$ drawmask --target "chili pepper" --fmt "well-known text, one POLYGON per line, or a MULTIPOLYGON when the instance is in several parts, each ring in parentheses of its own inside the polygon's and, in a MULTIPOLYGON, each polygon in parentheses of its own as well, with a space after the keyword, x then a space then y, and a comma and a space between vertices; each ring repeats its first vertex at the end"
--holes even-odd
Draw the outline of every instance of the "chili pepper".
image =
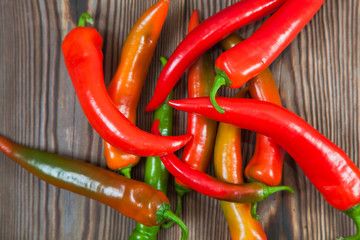
MULTIPOLYGON (((283 164, 285 153, 281 147, 279 146, 270 138, 261 134, 257 134, 256 139, 255 152, 245 169, 245 177, 252 180, 259 181, 271 186, 279 185, 281 181, 282 175, 283 164)), ((247 82, 250 94, 253 99, 261 100, 274 103, 281 106, 281 99, 277 87, 270 70, 267 68, 247 82)), ((231 34, 221 42, 221 45, 224 50, 228 50, 244 40, 239 35, 235 34, 231 34)))
MULTIPOLYGON (((259 182, 255 182, 240 184, 233 184, 220 181, 215 178, 210 176, 203 172, 191 168, 186 164, 179 160, 173 152, 172 154, 160 156, 161 160, 170 173, 176 177, 185 184, 194 190, 200 193, 219 200, 243 203, 256 203, 265 199, 271 194, 280 191, 286 190, 293 193, 293 190, 287 186, 279 186, 271 187, 259 182)), ((153 134, 160 134, 158 129, 159 121, 155 121, 151 130, 153 134)))
POLYGON ((211 95, 211 99, 214 106, 219 112, 223 112, 216 103, 215 96, 217 91, 222 85, 226 85, 232 88, 238 88, 245 84, 247 81, 261 72, 271 64, 275 59, 290 43, 311 19, 322 5, 325 0, 287 0, 253 35, 233 48, 220 55, 216 61, 216 72, 217 74, 211 95))
MULTIPOLYGON (((185 147, 181 160, 192 168, 203 172, 206 171, 210 161, 215 140, 217 126, 217 122, 200 116, 195 114, 188 114, 187 119, 187 134, 192 135, 192 139, 185 147)), ((209 55, 204 54, 189 68, 188 75, 188 96, 192 97, 209 96, 210 91, 212 86, 215 74, 209 55)), ((178 179, 175 179, 175 189, 178 195, 176 213, 180 212, 181 204, 181 198, 185 193, 190 191, 189 188, 178 179)), ((188 32, 189 33, 197 26, 199 25, 199 15, 197 10, 194 10, 190 18, 188 32)))
MULTIPOLYGON (((167 193, 168 175, 168 171, 162 163, 159 157, 147 157, 145 169, 144 182, 148 184, 156 189, 160 190, 166 194, 167 193)), ((172 134, 173 112, 173 108, 168 105, 166 100, 160 107, 155 110, 154 117, 155 122, 158 118, 160 121, 160 131, 162 135, 169 136, 172 134)), ((149 227, 142 224, 138 222, 135 228, 130 236, 128 240, 144 239, 151 240, 156 240, 157 234, 159 230, 160 226, 155 226, 149 227)), ((164 57, 160 58, 161 62, 162 62, 164 66, 167 60, 164 57)), ((168 100, 172 99, 173 93, 172 90, 167 99, 168 100)))
MULTIPOLYGON (((237 184, 243 183, 241 147, 241 129, 226 123, 219 122, 214 151, 214 164, 216 177, 222 181, 237 184)), ((250 204, 232 203, 233 202, 220 201, 221 206, 229 227, 231 238, 233 240, 255 240, 266 239, 266 236, 259 222, 253 219, 252 217, 250 204)), ((248 92, 248 88, 242 88, 234 97, 244 98, 248 92)))
POLYGON ((164 100, 174 86, 187 69, 201 56, 209 49, 228 35, 237 29, 259 19, 264 17, 279 8, 286 0, 242 0, 226 8, 205 20, 189 34, 184 39, 178 46, 170 58, 167 64, 159 76, 153 97, 146 107, 145 111, 152 111, 158 107, 164 100))
MULTIPOLYGON (((103 55, 101 51, 102 42, 102 38, 95 28, 89 27, 82 27, 81 26, 72 30, 64 39, 62 46, 65 62, 79 101, 82 108, 86 116, 90 123, 102 138, 113 146, 123 151, 133 154, 143 156, 157 156, 176 151, 187 143, 192 137, 188 135, 163 137, 161 136, 156 136, 141 130, 133 124, 116 108, 108 94, 104 83, 103 68, 103 55)), ((85 20, 82 20, 83 25, 85 20)))
POLYGON ((58 155, 25 147, 14 143, 0 136, 0 150, 6 154, 11 159, 36 176, 45 181, 56 186, 98 201, 143 224, 149 226, 156 226, 169 219, 176 221, 182 229, 183 233, 182 239, 187 239, 187 229, 185 225, 175 214, 171 212, 169 201, 165 194, 145 183, 126 178, 115 173, 78 160, 62 157, 58 155))
MULTIPOLYGON (((134 25, 126 39, 122 49, 119 66, 109 85, 108 90, 109 95, 113 102, 122 114, 135 125, 137 107, 141 91, 143 87, 156 46, 169 8, 169 0, 160 0, 144 12, 134 25)), ((104 153, 107 164, 110 169, 120 169, 121 173, 130 178, 131 168, 139 162, 140 156, 129 154, 111 146, 108 142, 104 141, 104 153)))
POLYGON ((196 113, 215 120, 232 124, 238 127, 251 130, 265 135, 271 138, 288 152, 294 159, 314 186, 318 189, 328 203, 337 209, 342 211, 354 220, 358 231, 355 237, 347 239, 360 239, 360 171, 343 150, 342 150, 298 116, 282 107, 274 104, 257 100, 247 99, 233 99, 220 97, 216 99, 222 108, 226 110, 224 114, 219 113, 213 107, 209 98, 186 99, 177 101, 173 100, 169 101, 170 105, 177 109, 190 112, 196 113))

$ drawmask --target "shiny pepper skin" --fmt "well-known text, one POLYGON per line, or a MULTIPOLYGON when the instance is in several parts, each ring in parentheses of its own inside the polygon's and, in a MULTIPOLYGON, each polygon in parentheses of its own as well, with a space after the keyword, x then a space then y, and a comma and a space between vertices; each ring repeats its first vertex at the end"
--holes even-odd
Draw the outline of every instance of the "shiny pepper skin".
MULTIPOLYGON (((113 102, 122 114, 135 125, 137 107, 141 92, 147 76, 152 58, 164 23, 168 12, 169 5, 169 1, 165 0, 160 0, 144 12, 134 25, 126 39, 122 49, 120 60, 117 70, 108 87, 108 92, 113 102)), ((131 167, 137 164, 141 158, 140 156, 131 154, 124 152, 105 141, 104 144, 104 154, 109 168, 115 170, 119 169, 124 174, 130 177, 130 173, 131 167)))

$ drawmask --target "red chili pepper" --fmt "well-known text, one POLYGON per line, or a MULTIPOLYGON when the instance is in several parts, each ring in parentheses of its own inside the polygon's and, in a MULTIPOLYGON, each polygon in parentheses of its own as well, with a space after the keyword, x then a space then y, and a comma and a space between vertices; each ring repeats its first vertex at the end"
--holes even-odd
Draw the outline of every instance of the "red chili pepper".
POLYGON ((201 56, 209 49, 228 35, 237 29, 261 18, 271 13, 280 7, 286 0, 242 0, 224 9, 216 14, 205 20, 189 34, 184 39, 178 46, 170 58, 167 64, 159 76, 153 97, 145 109, 147 111, 153 111, 164 101, 177 82, 187 69, 201 56))
MULTIPOLYGON (((281 184, 283 164, 285 153, 282 148, 278 145, 270 138, 261 134, 256 134, 256 145, 254 154, 245 169, 245 174, 246 178, 261 182, 271 186, 275 186, 281 184)), ((269 69, 267 68, 250 80, 247 84, 250 94, 253 99, 261 100, 274 103, 281 106, 281 101, 278 89, 271 73, 269 69)), ((231 34, 221 42, 221 45, 224 50, 228 50, 244 40, 239 35, 231 34)))
MULTIPOLYGON (((190 142, 185 146, 181 160, 192 168, 204 172, 207 168, 212 155, 213 148, 216 136, 217 122, 195 114, 188 114, 187 121, 187 134, 192 135, 193 136, 190 142)), ((209 96, 215 74, 209 55, 204 54, 189 68, 188 75, 188 96, 192 97, 209 96)), ((175 179, 176 192, 179 196, 177 205, 181 207, 181 197, 185 193, 189 191, 189 188, 178 179, 175 179)), ((198 11, 194 10, 190 18, 188 33, 189 33, 199 25, 199 18, 198 11)))
MULTIPOLYGON (((112 145, 126 152, 142 156, 158 156, 173 152, 185 145, 192 137, 188 135, 163 137, 154 135, 141 130, 133 124, 116 108, 108 94, 105 86, 103 72, 103 55, 101 51, 102 42, 102 38, 95 28, 89 27, 77 27, 70 32, 65 38, 62 45, 64 59, 76 93, 81 106, 86 116, 90 123, 103 139, 112 145)), ((84 25, 84 19, 80 25, 84 25)))
POLYGON ((216 71, 217 75, 211 95, 211 99, 215 108, 220 112, 223 112, 216 103, 215 98, 216 92, 221 85, 226 85, 232 88, 238 88, 244 85, 250 79, 258 74, 270 65, 275 59, 290 43, 311 19, 323 4, 324 0, 287 0, 254 34, 244 41, 228 51, 225 52, 219 56, 216 62, 216 71))
MULTIPOLYGON (((179 160, 174 153, 168 155, 160 156, 161 160, 170 173, 192 189, 200 193, 219 200, 243 203, 256 203, 265 199, 270 195, 276 192, 286 190, 292 193, 294 192, 289 186, 279 186, 271 187, 259 182, 255 182, 240 184, 233 184, 220 181, 215 178, 210 176, 203 172, 191 168, 186 164, 179 160)), ((151 133, 161 135, 158 126, 160 121, 154 121, 152 128, 151 133)))
MULTIPOLYGON (((158 40, 165 20, 168 12, 169 4, 169 0, 160 0, 145 11, 133 26, 123 45, 119 64, 117 70, 108 87, 108 93, 113 102, 122 114, 135 125, 137 107, 140 96, 158 40)), ((140 156, 126 153, 114 147, 106 141, 104 143, 104 153, 107 164, 110 169, 118 170, 127 177, 130 177, 131 168, 139 162, 140 156)))
POLYGON ((360 239, 360 171, 356 166, 348 157, 345 152, 320 133, 298 116, 282 107, 269 103, 261 101, 249 99, 240 99, 224 98, 218 97, 217 101, 225 110, 224 114, 219 113, 213 106, 209 98, 204 98, 176 100, 169 101, 170 105, 177 109, 190 112, 196 113, 215 120, 232 124, 238 127, 255 131, 270 137, 290 154, 304 172, 311 182, 320 192, 328 203, 337 209, 343 211, 354 220, 358 230, 357 235, 350 239, 360 239))
MULTIPOLYGON (((219 122, 214 151, 214 163, 215 175, 219 180, 231 183, 240 184, 244 182, 243 177, 243 168, 241 150, 241 129, 229 124, 219 122)), ((267 239, 266 235, 259 222, 254 219, 251 212, 251 204, 243 204, 224 201, 220 201, 221 206, 229 227, 231 238, 233 240, 262 240, 267 239)), ((242 98, 246 97, 249 88, 242 88, 234 97, 242 98)))

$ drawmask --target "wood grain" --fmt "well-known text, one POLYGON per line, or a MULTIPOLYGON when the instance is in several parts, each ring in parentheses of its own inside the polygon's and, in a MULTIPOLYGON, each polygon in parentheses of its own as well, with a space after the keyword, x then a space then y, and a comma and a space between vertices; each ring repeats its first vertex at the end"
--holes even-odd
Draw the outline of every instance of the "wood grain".
MULTIPOLYGON (((157 0, 90 0, 86 1, 76 0, 48 1, 42 0, 1 0, 0 8, 0 134, 24 145, 76 158, 105 168, 102 140, 89 124, 80 107, 65 67, 61 51, 61 41, 70 30, 74 28, 81 13, 87 11, 95 17, 95 26, 104 37, 104 66, 105 80, 108 84, 117 67, 122 44, 131 28, 140 15, 157 0)), ((359 168, 360 131, 359 88, 360 54, 360 6, 357 0, 340 1, 336 0, 327 0, 316 15, 291 44, 275 61, 270 67, 278 86, 284 106, 299 115, 346 152, 359 168)), ((92 200, 52 186, 33 176, 0 153, 0 239, 127 239, 135 225, 134 221, 123 216, 114 210, 92 200)), ((334 239, 342 235, 347 236, 355 233, 355 227, 347 216, 328 205, 288 155, 285 162, 283 183, 296 189, 294 196, 284 193, 274 195, 260 204, 259 212, 262 217, 260 221, 270 239, 334 239)), ((187 24, 192 10, 199 9, 204 19, 237 1, 234 0, 171 0, 169 13, 160 38, 138 108, 138 126, 146 131, 150 129, 153 114, 144 112, 144 108, 151 98, 161 66, 158 60, 160 56, 169 57, 187 32, 187 24)), ((184 199, 181 217, 190 229, 189 239, 204 239, 209 240, 230 239, 228 228, 218 201, 191 191, 184 199)), ((244 131, 243 155, 246 160, 250 159, 254 146, 255 134, 244 131)), ((175 111, 174 134, 183 134, 186 128, 186 114, 175 111)), ((168 230, 161 230, 157 239, 179 239, 180 231, 176 226, 168 230)), ((177 99, 186 97, 186 73, 174 90, 177 99)), ((250 36, 265 20, 261 20, 237 31, 246 37, 250 36)), ((133 171, 134 178, 141 180, 144 172, 144 160, 133 171)), ((172 178, 169 184, 169 199, 174 202, 175 196, 172 178)), ((217 46, 209 50, 214 60, 221 51, 217 46)), ((222 88, 221 95, 230 96, 235 91, 222 88)), ((212 165, 207 173, 214 174, 212 165)))

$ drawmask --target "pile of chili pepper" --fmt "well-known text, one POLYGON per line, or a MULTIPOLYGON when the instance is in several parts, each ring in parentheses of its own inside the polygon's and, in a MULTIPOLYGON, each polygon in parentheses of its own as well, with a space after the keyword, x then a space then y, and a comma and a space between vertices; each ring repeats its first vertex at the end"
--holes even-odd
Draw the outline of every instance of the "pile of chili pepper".
POLYGON ((65 62, 80 104, 90 123, 104 140, 104 154, 109 168, 116 170, 120 169, 124 177, 113 172, 79 161, 22 146, 0 137, 0 150, 27 170, 47 182, 106 204, 138 222, 129 239, 156 239, 161 224, 165 229, 176 223, 182 228, 182 239, 188 239, 187 227, 179 218, 182 195, 191 189, 219 200, 228 223, 232 239, 267 239, 260 225, 256 211, 257 203, 278 191, 294 192, 289 186, 280 186, 285 151, 289 153, 329 204, 342 211, 354 220, 357 228, 356 235, 344 239, 360 239, 360 171, 342 150, 299 117, 281 106, 280 95, 268 66, 295 37, 319 9, 324 0, 242 0, 200 23, 197 9, 190 18, 188 34, 167 62, 165 58, 161 58, 164 67, 159 77, 154 95, 147 107, 146 111, 155 110, 153 127, 150 134, 135 127, 137 104, 169 6, 169 0, 160 0, 146 11, 134 25, 124 44, 118 69, 108 88, 105 87, 103 71, 102 37, 94 27, 85 27, 85 22, 92 23, 90 14, 82 14, 77 27, 66 36, 62 45, 65 62), (257 132, 255 152, 244 172, 246 179, 250 182, 244 182, 241 152, 241 128, 257 132), (172 107, 188 112, 187 133, 181 136, 172 136, 172 107), (268 15, 275 12, 251 37, 245 40, 233 33, 236 29, 268 15), (188 99, 172 100, 172 89, 189 66, 188 79, 188 99), (169 172, 175 177, 178 206, 174 214, 166 197, 169 172), (141 156, 147 156, 144 183, 130 179, 130 170, 139 161, 141 156), (246 83, 247 87, 241 89, 234 98, 216 97, 217 91, 223 84, 237 89, 246 83), (218 42, 226 50, 218 58, 215 64, 215 72, 206 51, 218 42), (205 173, 213 150, 216 179, 205 173), (173 153, 185 146, 182 161, 173 153), (244 99, 248 91, 253 99, 244 99))

